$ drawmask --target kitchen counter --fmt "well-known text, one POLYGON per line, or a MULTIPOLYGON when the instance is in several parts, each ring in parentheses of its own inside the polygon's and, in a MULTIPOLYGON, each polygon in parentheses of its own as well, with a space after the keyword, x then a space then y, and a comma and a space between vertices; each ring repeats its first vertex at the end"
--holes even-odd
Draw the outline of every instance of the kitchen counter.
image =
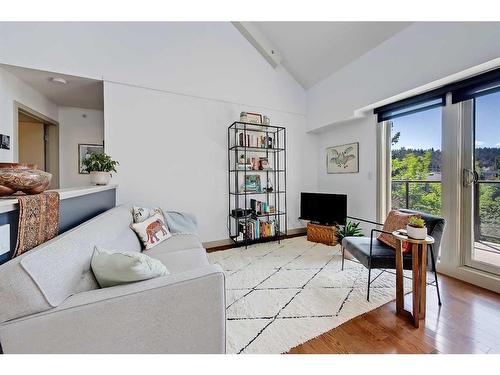
MULTIPOLYGON (((54 191, 59 192, 60 198, 62 200, 81 196, 86 195, 117 188, 117 185, 106 185, 104 186, 87 186, 70 188, 50 190, 48 191, 54 191)), ((2 213, 18 209, 18 198, 0 198, 0 213, 2 213)))

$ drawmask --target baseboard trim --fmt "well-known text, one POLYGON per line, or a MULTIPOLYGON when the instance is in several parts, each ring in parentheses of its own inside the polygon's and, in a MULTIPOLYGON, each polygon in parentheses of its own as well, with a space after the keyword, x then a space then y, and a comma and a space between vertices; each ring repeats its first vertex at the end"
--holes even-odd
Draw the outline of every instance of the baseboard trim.
MULTIPOLYGON (((224 239, 222 240, 218 240, 206 242, 203 243, 203 247, 205 248, 207 252, 211 252, 224 250, 232 248, 237 247, 231 239, 224 239)), ((300 228, 289 229, 287 235, 284 236, 285 239, 290 238, 302 236, 306 235, 306 227, 300 228)))

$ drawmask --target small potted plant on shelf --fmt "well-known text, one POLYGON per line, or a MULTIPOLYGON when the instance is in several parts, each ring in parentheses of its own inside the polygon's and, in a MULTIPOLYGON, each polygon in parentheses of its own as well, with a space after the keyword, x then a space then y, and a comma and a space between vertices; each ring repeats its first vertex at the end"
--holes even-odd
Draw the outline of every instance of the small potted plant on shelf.
POLYGON ((421 240, 425 239, 427 235, 427 229, 424 220, 418 216, 411 216, 407 225, 407 233, 408 237, 421 240))
POLYGON ((83 170, 90 174, 91 182, 94 185, 108 185, 111 175, 111 171, 116 173, 116 166, 120 164, 105 153, 89 154, 82 162, 83 166, 83 170))

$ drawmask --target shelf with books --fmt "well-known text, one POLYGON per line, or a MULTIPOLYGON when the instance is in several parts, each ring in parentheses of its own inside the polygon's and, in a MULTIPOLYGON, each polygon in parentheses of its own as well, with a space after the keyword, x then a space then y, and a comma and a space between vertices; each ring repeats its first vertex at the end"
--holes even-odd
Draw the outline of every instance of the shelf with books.
POLYGON ((255 192, 247 191, 245 192, 230 192, 231 195, 259 195, 270 194, 268 195, 275 194, 284 194, 287 192, 285 191, 277 191, 265 192, 259 191, 261 192, 255 192))
POLYGON ((277 132, 282 130, 284 128, 279 126, 265 125, 251 123, 245 122, 237 121, 230 125, 234 130, 239 131, 245 131, 263 133, 277 133, 277 132))
POLYGON ((260 172, 264 172, 275 173, 273 172, 280 173, 284 173, 285 171, 286 170, 281 170, 267 169, 261 170, 243 169, 232 169, 228 171, 231 172, 239 172, 239 173, 247 171, 245 172, 249 173, 260 172))
POLYGON ((283 148, 277 148, 275 147, 271 148, 252 146, 242 146, 237 145, 229 147, 231 148, 228 149, 234 151, 239 151, 244 152, 245 150, 248 152, 281 152, 286 150, 283 148))
POLYGON ((280 126, 260 125, 241 122, 235 122, 228 127, 228 182, 229 190, 228 199, 229 205, 228 224, 229 236, 238 246, 251 244, 266 240, 279 240, 287 233, 286 160, 286 129, 280 126), (234 212, 253 212, 245 216, 235 215, 234 212))
MULTIPOLYGON (((263 218, 277 216, 281 216, 287 214, 284 212, 272 212, 274 213, 256 214, 252 214, 247 216, 250 217, 254 217, 263 218)), ((247 218, 246 216, 242 217, 238 217, 234 215, 231 215, 231 217, 237 220, 246 220, 247 218)))
POLYGON ((240 237, 242 236, 230 236, 231 240, 237 245, 243 246, 246 245, 250 245, 258 243, 275 241, 279 241, 282 239, 286 238, 286 233, 282 232, 278 232, 276 235, 267 237, 262 237, 255 239, 244 239, 240 237))

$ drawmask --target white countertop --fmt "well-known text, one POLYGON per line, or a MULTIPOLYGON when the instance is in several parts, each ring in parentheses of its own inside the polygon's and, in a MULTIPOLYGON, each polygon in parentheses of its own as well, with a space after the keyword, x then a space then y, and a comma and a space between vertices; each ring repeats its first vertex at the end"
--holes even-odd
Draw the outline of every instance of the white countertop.
MULTIPOLYGON (((116 183, 115 185, 111 184, 112 185, 98 186, 89 186, 69 188, 52 190, 49 191, 54 191, 59 192, 60 198, 62 200, 80 196, 85 195, 117 188, 116 183)), ((0 199, 0 213, 16 210, 18 207, 18 198, 8 198, 6 199, 0 199)))

